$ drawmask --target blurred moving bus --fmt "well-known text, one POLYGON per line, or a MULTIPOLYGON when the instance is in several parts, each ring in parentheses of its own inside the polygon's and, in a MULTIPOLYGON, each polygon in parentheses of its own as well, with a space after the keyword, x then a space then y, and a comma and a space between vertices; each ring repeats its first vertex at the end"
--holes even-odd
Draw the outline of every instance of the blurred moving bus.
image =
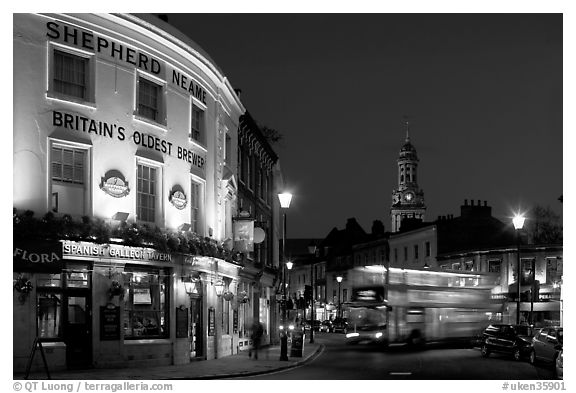
POLYGON ((374 286, 374 281, 369 285, 358 285, 352 288, 351 302, 343 304, 344 315, 348 317, 348 326, 346 334, 346 342, 351 344, 365 342, 387 345, 391 343, 406 343, 416 345, 421 345, 427 342, 466 340, 469 342, 478 332, 491 323, 500 319, 500 305, 491 301, 491 291, 495 283, 495 275, 470 272, 450 272, 391 268, 388 281, 374 286))

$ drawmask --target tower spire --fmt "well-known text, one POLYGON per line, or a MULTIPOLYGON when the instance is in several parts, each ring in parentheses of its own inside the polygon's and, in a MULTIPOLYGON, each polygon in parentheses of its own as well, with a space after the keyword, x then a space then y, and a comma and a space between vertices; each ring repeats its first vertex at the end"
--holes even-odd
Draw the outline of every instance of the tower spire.
POLYGON ((409 129, 409 121, 407 120, 405 121, 406 133, 406 142, 410 142, 409 129))
POLYGON ((405 142, 410 142, 409 129, 409 120, 408 116, 403 116, 404 120, 404 124, 406 133, 406 137, 405 142))

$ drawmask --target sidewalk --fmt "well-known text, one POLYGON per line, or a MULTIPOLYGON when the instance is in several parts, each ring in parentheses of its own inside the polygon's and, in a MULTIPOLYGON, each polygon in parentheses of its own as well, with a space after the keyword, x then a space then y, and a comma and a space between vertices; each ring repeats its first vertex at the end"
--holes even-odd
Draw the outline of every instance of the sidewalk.
MULTIPOLYGON (((301 365, 317 356, 323 349, 322 344, 304 342, 303 357, 289 357, 289 361, 280 361, 280 346, 271 346, 261 349, 258 360, 248 357, 248 351, 218 359, 202 361, 197 361, 184 365, 165 366, 141 368, 91 369, 85 370, 71 370, 56 372, 50 371, 51 379, 56 380, 157 380, 170 379, 174 380, 183 379, 214 379, 255 375, 273 372, 295 367, 301 365)), ((44 371, 30 373, 29 380, 48 379, 44 371)), ((24 379, 24 373, 14 374, 14 379, 24 379)), ((288 347, 288 355, 290 355, 290 347, 288 347)))

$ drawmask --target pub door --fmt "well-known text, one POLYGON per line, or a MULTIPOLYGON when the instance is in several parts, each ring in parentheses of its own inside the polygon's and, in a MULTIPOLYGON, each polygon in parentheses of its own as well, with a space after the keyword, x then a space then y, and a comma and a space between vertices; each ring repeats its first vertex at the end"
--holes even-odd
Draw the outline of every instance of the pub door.
POLYGON ((194 297, 189 298, 191 302, 190 335, 190 355, 191 359, 196 359, 204 357, 203 345, 203 336, 202 313, 202 298, 194 297))
POLYGON ((92 322, 90 304, 90 296, 84 291, 70 291, 65 298, 65 303, 63 313, 63 326, 64 340, 66 344, 66 354, 67 366, 71 369, 86 368, 92 366, 92 322))

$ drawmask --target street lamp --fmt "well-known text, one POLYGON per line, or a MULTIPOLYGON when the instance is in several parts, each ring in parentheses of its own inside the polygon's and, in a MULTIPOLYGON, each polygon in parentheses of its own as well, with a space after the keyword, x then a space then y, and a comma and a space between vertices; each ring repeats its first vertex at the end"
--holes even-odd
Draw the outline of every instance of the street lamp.
POLYGON ((291 193, 285 192, 278 195, 281 207, 283 210, 283 231, 282 242, 283 282, 282 311, 282 323, 280 335, 281 348, 280 355, 280 361, 288 361, 287 348, 286 316, 286 303, 287 299, 286 292, 286 265, 284 262, 286 258, 285 255, 286 230, 287 226, 286 221, 286 210, 289 208, 292 197, 291 193))
POLYGON ((288 294, 288 298, 291 299, 291 273, 290 273, 293 267, 293 262, 291 261, 287 261, 286 263, 286 267, 288 270, 288 278, 286 286, 288 294))
POLYGON ((314 259, 316 255, 316 245, 312 241, 308 247, 309 254, 312 254, 311 270, 311 290, 312 294, 311 305, 311 320, 310 339, 310 344, 314 343, 313 329, 315 317, 315 304, 314 289, 315 283, 313 271, 314 265, 314 259))
POLYGON ((516 232, 517 254, 517 309, 516 324, 519 325, 520 323, 520 311, 521 301, 520 297, 521 285, 521 271, 520 248, 520 231, 523 227, 525 219, 524 215, 518 214, 513 219, 513 224, 516 232))
POLYGON ((341 300, 340 296, 341 288, 341 283, 343 279, 343 277, 341 276, 337 276, 336 279, 339 285, 338 288, 338 310, 337 317, 341 318, 341 300))

